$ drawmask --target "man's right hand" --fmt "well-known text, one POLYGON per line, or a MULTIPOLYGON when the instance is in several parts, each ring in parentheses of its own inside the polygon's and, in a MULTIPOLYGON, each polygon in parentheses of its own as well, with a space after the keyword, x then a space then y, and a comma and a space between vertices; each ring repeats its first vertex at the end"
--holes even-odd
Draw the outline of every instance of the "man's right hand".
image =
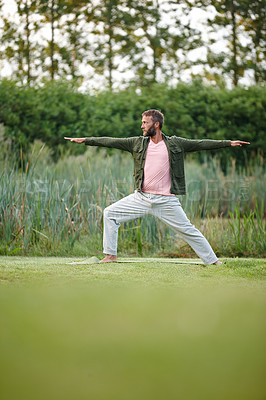
POLYGON ((85 142, 85 138, 73 138, 65 137, 63 138, 72 142, 78 143, 81 144, 79 143, 83 143, 85 142))

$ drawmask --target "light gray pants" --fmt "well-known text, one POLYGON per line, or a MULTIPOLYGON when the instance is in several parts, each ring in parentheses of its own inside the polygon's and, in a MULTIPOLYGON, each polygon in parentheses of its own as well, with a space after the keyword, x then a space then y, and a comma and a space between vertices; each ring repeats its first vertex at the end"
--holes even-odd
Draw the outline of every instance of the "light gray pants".
POLYGON ((207 264, 211 264, 217 261, 218 259, 207 240, 195 226, 190 222, 182 208, 180 203, 177 197, 144 193, 135 191, 134 193, 116 202, 108 207, 104 211, 104 225, 103 246, 105 254, 117 255, 117 244, 118 230, 121 223, 147 215, 152 215, 157 217, 178 232, 181 237, 189 244, 200 258, 207 264))

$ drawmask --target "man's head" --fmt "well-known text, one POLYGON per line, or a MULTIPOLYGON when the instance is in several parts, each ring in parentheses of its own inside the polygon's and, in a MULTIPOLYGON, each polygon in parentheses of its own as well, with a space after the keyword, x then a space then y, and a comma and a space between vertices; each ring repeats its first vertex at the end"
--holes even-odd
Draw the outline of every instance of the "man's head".
POLYGON ((164 116, 160 111, 153 109, 143 112, 142 117, 142 125, 141 127, 143 131, 143 135, 146 136, 155 136, 156 132, 156 128, 157 129, 161 130, 163 125, 164 120, 164 116))

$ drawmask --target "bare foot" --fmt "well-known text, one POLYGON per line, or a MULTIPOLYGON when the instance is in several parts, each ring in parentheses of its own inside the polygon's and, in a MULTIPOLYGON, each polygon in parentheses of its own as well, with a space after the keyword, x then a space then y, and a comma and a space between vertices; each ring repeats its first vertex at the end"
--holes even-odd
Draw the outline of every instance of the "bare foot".
POLYGON ((222 263, 222 262, 218 260, 213 264, 216 265, 221 265, 222 263))
POLYGON ((107 255, 105 258, 100 261, 100 263, 111 262, 117 262, 117 256, 115 255, 107 255))

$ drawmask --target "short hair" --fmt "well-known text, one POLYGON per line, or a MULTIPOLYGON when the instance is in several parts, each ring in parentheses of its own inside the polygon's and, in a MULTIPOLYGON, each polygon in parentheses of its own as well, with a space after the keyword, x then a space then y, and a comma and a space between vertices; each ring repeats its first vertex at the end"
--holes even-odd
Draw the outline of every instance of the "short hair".
POLYGON ((164 122, 164 117, 163 113, 155 109, 151 109, 144 111, 142 114, 142 116, 151 116, 153 120, 154 123, 158 121, 159 123, 160 128, 161 130, 164 122))

